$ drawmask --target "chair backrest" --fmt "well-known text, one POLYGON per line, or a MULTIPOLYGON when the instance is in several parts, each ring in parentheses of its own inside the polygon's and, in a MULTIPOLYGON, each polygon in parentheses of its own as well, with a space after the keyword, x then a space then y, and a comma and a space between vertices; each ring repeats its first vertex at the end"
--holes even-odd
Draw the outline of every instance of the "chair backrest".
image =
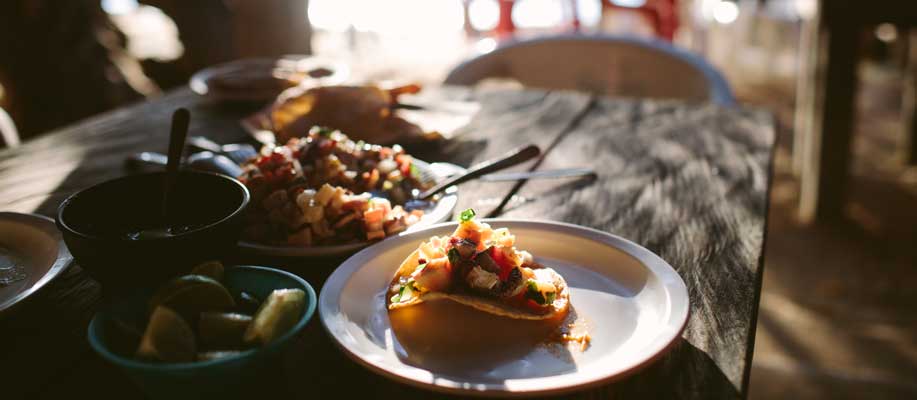
POLYGON ((607 35, 560 35, 508 43, 489 53, 467 61, 454 68, 445 80, 445 84, 472 85, 486 78, 512 78, 527 86, 549 89, 571 89, 615 96, 683 99, 701 101, 710 101, 724 105, 734 104, 735 100, 727 82, 716 69, 700 57, 664 42, 607 35))
POLYGON ((18 132, 12 119, 3 108, 0 108, 0 147, 6 146, 7 147, 14 147, 18 146, 20 142, 18 132))

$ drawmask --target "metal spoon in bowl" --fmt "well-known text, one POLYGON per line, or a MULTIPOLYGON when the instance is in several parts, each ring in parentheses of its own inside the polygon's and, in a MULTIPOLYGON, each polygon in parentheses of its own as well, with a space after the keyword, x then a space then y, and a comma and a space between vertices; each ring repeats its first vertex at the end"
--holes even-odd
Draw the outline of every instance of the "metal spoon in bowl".
POLYGON ((188 110, 184 108, 179 108, 174 112, 172 120, 168 153, 168 161, 166 166, 165 179, 165 183, 163 191, 163 215, 167 223, 171 223, 172 212, 174 208, 174 202, 172 194, 177 180, 190 121, 190 114, 188 110))
POLYGON ((173 114, 170 137, 168 156, 164 178, 162 211, 163 225, 143 229, 130 236, 134 239, 141 240, 169 237, 173 235, 175 206, 174 194, 186 138, 191 115, 187 109, 179 108, 173 114))

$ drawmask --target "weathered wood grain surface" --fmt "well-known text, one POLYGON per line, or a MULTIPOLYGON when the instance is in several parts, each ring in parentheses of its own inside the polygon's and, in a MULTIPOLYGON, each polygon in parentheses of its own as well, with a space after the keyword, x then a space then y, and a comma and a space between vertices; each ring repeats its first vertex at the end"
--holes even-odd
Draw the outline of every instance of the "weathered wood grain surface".
MULTIPOLYGON (((421 158, 469 165, 527 143, 537 143, 544 151, 543 158, 516 169, 592 166, 599 174, 595 181, 563 180, 498 183, 470 182, 460 188, 460 208, 473 207, 483 214, 571 222, 614 233, 644 245, 670 263, 686 281, 691 298, 691 316, 682 340, 664 357, 642 371, 620 381, 571 395, 566 398, 737 398, 746 395, 761 281, 763 248, 774 126, 768 113, 740 108, 725 109, 705 104, 598 98, 576 93, 529 91, 474 92, 457 88, 428 89, 426 102, 439 99, 480 101, 482 108, 453 142, 439 148, 415 149, 421 158)), ((203 135, 225 142, 240 141, 245 135, 235 122, 252 109, 243 107, 229 108, 204 103, 187 90, 179 90, 159 99, 105 114, 42 137, 19 148, 0 152, 0 210, 41 213, 52 216, 61 200, 77 189, 128 173, 121 167, 124 158, 135 151, 165 151, 170 112, 180 106, 192 108, 191 135, 203 135)), ((93 354, 86 344, 85 327, 98 305, 98 285, 75 266, 0 323, 0 366, 4 398, 58 398, 66 396, 143 397, 122 374, 93 354)), ((368 372, 339 353, 315 317, 286 358, 282 371, 285 384, 271 388, 270 393, 300 397, 426 398, 442 396, 392 382, 368 372)), ((318 289, 339 260, 253 260, 230 255, 229 259, 281 265, 301 275, 318 289)))

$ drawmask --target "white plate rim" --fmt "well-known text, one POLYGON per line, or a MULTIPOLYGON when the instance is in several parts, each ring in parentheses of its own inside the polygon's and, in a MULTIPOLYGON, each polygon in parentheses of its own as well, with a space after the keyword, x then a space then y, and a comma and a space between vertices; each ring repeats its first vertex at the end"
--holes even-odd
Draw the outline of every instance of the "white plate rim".
POLYGON ((407 240, 415 240, 426 232, 458 223, 452 222, 437 224, 390 241, 378 243, 351 256, 332 273, 320 290, 319 303, 319 316, 325 330, 342 352, 359 364, 376 373, 399 382, 424 389, 445 393, 478 396, 519 397, 553 395, 585 389, 625 378, 649 365, 663 356, 678 342, 686 326, 690 312, 690 300, 686 284, 677 271, 660 257, 647 249, 625 238, 595 229, 568 223, 543 220, 495 219, 484 219, 483 222, 502 226, 513 225, 552 230, 556 232, 578 236, 614 247, 633 257, 650 270, 659 279, 666 291, 668 302, 667 324, 671 329, 665 329, 669 334, 656 337, 647 348, 645 356, 611 373, 588 373, 579 372, 557 376, 525 379, 525 390, 512 390, 502 383, 475 383, 473 389, 465 382, 458 382, 439 377, 433 382, 428 381, 429 372, 420 368, 405 365, 397 370, 392 370, 382 362, 364 359, 352 346, 337 339, 331 320, 333 314, 340 311, 339 297, 334 293, 340 293, 350 277, 364 265, 353 261, 365 257, 369 254, 387 251, 407 240))
POLYGON ((46 273, 34 284, 13 297, 1 303, 0 304, 0 313, 4 313, 11 310, 20 304, 30 296, 39 290, 59 275, 72 264, 73 258, 53 220, 47 216, 31 213, 26 213, 6 212, 0 211, 0 219, 11 220, 18 223, 32 225, 44 231, 52 237, 57 243, 58 252, 55 260, 46 273))

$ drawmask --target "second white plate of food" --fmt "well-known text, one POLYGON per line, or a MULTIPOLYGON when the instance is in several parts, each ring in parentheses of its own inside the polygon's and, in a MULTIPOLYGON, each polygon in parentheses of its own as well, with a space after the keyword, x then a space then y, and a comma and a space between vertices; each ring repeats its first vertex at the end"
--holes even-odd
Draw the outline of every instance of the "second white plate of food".
POLYGON ((322 323, 346 354, 372 371, 401 382, 433 390, 469 395, 516 396, 562 393, 614 380, 645 366, 662 355, 680 336, 688 317, 689 299, 685 284, 675 270, 655 254, 628 240, 593 229, 563 223, 496 219, 483 221, 495 228, 506 227, 516 236, 515 248, 529 251, 539 263, 554 269, 565 279, 570 289, 570 314, 562 324, 508 319, 484 313, 448 300, 437 300, 389 312, 385 304, 388 287, 401 262, 431 236, 449 235, 456 229, 456 223, 442 224, 387 240, 361 251, 344 262, 327 280, 321 291, 319 310, 322 323), (562 325, 576 339, 588 334, 588 342, 558 340, 558 330, 562 325))
MULTIPOLYGON (((370 241, 363 241, 330 245, 303 246, 259 243, 242 239, 237 246, 246 254, 277 257, 337 257, 350 255, 376 242, 370 241)), ((408 228, 405 232, 412 232, 449 220, 452 215, 458 201, 458 191, 456 187, 450 187, 437 197, 418 222, 408 228)), ((421 160, 414 159, 413 163, 418 169, 424 180, 429 180, 431 185, 455 173, 460 173, 464 171, 461 167, 444 163, 427 163, 421 160)))
POLYGON ((349 68, 345 64, 321 57, 297 55, 287 55, 279 58, 253 58, 236 60, 206 68, 194 74, 189 81, 190 88, 200 95, 219 101, 271 101, 284 90, 299 85, 312 86, 341 84, 349 77, 349 68))

